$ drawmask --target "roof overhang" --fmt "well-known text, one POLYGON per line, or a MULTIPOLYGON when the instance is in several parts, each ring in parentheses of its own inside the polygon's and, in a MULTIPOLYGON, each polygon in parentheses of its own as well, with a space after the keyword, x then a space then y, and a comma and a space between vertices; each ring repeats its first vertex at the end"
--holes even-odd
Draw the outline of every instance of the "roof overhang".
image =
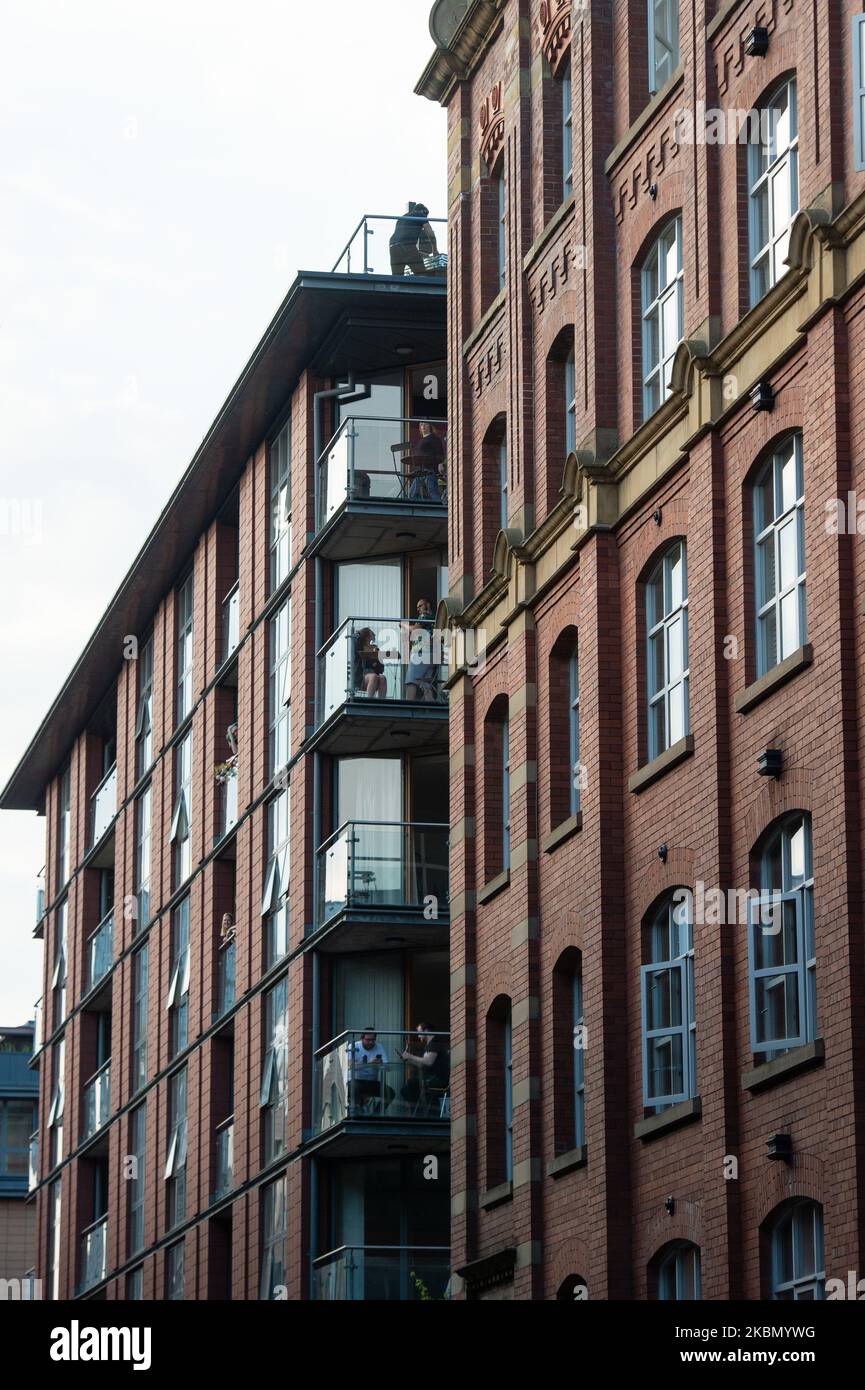
POLYGON ((125 636, 142 632, 192 554, 199 537, 227 501, 252 453, 278 422, 302 373, 308 369, 320 376, 340 376, 351 367, 358 373, 433 361, 445 351, 446 279, 301 271, 243 371, 0 796, 0 809, 43 811, 45 788, 67 757, 76 737, 87 725, 120 669, 125 636), (409 343, 412 353, 396 352, 409 343))

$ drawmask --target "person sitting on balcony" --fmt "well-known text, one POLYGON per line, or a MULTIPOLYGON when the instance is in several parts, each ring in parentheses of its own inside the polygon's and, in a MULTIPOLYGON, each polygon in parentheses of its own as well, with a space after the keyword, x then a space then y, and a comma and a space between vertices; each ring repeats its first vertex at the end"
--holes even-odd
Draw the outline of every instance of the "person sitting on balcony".
POLYGON ((438 273, 428 268, 425 258, 438 257, 438 249, 435 234, 428 220, 429 210, 424 203, 408 202, 408 213, 398 218, 390 243, 390 252, 392 275, 403 276, 407 269, 414 275, 425 275, 438 273))
POLYGON ((436 685, 438 677, 438 668, 430 661, 434 624, 433 605, 428 599, 420 598, 417 604, 417 618, 411 622, 409 629, 409 660, 406 678, 405 696, 406 700, 417 700, 421 695, 425 702, 434 702, 436 698, 436 685))
POLYGON ((420 1023, 416 1030, 417 1045, 420 1049, 419 1053, 406 1049, 400 1054, 407 1067, 417 1069, 417 1074, 409 1077, 401 1092, 402 1098, 409 1103, 415 1103, 421 1098, 422 1090, 426 1093, 432 1091, 440 1093, 439 1101, 447 1089, 449 1078, 449 1060, 444 1038, 433 1034, 425 1023, 420 1023))
POLYGON ((409 494, 410 500, 428 500, 439 503, 442 499, 440 483, 444 474, 445 454, 444 444, 431 423, 425 420, 420 426, 420 438, 412 453, 411 460, 412 473, 409 494))
POLYGON ((232 913, 225 913, 222 919, 220 935, 220 946, 227 946, 235 939, 237 930, 232 913))
POLYGON ((355 636, 355 647, 353 681, 355 690, 362 690, 367 696, 383 699, 387 697, 388 684, 379 649, 375 644, 375 633, 370 627, 364 627, 355 636))
POLYGON ((378 1043, 375 1030, 368 1028, 361 1034, 360 1038, 348 1044, 347 1051, 348 1055, 349 1103, 350 1112, 370 1108, 380 1101, 384 1110, 394 1099, 395 1091, 383 1082, 382 1068, 388 1065, 389 1059, 386 1050, 378 1043))

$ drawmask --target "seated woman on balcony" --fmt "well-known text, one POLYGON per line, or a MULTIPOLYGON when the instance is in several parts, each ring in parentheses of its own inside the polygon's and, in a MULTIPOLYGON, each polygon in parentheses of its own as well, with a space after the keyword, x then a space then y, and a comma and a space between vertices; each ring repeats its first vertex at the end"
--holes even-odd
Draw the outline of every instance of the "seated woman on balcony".
POLYGON ((402 1088, 401 1095, 404 1100, 411 1103, 417 1102, 422 1095, 434 1091, 443 1095, 447 1088, 449 1079, 449 1061, 445 1039, 430 1032, 427 1024, 420 1023, 416 1031, 417 1043, 421 1050, 420 1055, 407 1049, 400 1054, 408 1069, 417 1068, 417 1074, 410 1077, 402 1088))
POLYGON ((424 275, 442 273, 436 269, 430 269, 427 264, 427 258, 439 257, 435 234, 428 220, 429 210, 424 203, 408 202, 408 213, 398 218, 390 243, 391 270, 393 275, 404 276, 407 268, 413 275, 424 275))
POLYGON ((375 643, 375 633, 371 628, 365 627, 358 632, 355 638, 355 649, 353 679, 354 689, 360 691, 371 697, 386 698, 388 686, 384 666, 381 661, 381 653, 375 643))
POLYGON ((435 502, 442 502, 440 482, 444 473, 445 451, 443 443, 430 422, 426 421, 420 424, 420 439, 413 449, 411 459, 411 480, 409 492, 409 500, 429 500, 435 502))
POLYGON ((421 694, 424 702, 434 702, 436 698, 436 686, 438 678, 438 667, 430 661, 434 625, 433 606, 429 600, 422 598, 417 602, 417 619, 411 622, 409 629, 409 660, 406 678, 405 695, 406 700, 417 700, 421 694))

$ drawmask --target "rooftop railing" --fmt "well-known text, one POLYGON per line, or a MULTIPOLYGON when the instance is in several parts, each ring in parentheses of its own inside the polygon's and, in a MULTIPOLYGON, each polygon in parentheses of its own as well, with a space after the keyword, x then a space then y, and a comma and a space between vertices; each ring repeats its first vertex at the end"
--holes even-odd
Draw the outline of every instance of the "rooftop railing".
POLYGON ((313 1298, 320 1301, 416 1301, 441 1300, 446 1297, 450 1271, 450 1251, 448 1247, 375 1247, 345 1246, 315 1259, 313 1269, 313 1298))
POLYGON ((434 630, 432 620, 423 623, 415 619, 351 618, 344 623, 319 653, 320 706, 317 723, 322 725, 347 701, 357 699, 400 701, 447 706, 448 693, 444 686, 449 655, 444 644, 448 634, 434 630))
POLYGON ((448 825, 440 822, 420 823, 348 822, 318 850, 318 925, 322 925, 343 911, 350 909, 430 909, 438 917, 447 914, 449 901, 448 825))
POLYGON ((402 215, 364 214, 333 268, 333 273, 394 275, 401 276, 413 275, 431 278, 441 278, 447 275, 447 254, 439 248, 438 241, 446 239, 447 220, 407 214, 402 215))
POLYGON ((315 1057, 313 1104, 314 1133, 320 1134, 348 1120, 393 1120, 405 1122, 449 1121, 449 1033, 430 1034, 431 1042, 423 1046, 414 1032, 373 1032, 365 1031, 346 1032, 319 1050, 315 1057), (424 1066, 420 1060, 425 1050, 437 1053, 438 1061, 435 1067, 424 1066))
POLYGON ((446 506, 446 481, 447 427, 445 421, 416 418, 381 418, 352 416, 345 419, 323 452, 320 461, 319 527, 324 526, 347 501, 372 503, 386 507, 404 504, 442 511, 446 506), (422 433, 421 426, 429 426, 428 433, 422 433))

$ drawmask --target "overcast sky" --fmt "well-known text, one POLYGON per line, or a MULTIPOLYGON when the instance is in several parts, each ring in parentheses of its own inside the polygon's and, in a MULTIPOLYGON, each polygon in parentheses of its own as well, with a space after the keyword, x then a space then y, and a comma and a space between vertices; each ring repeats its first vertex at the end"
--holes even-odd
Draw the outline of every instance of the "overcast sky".
MULTIPOLYGON (((401 211, 408 199, 426 200, 435 216, 445 213, 445 117, 439 108, 412 93, 432 48, 427 22, 432 0, 336 0, 307 6, 296 0, 146 0, 0 0, 0 586, 0 783, 5 783, 298 270, 330 269, 362 213, 401 211)), ((36 874, 44 862, 44 822, 29 813, 0 812, 0 1026, 23 1022, 41 990, 41 943, 34 943, 36 874)))

